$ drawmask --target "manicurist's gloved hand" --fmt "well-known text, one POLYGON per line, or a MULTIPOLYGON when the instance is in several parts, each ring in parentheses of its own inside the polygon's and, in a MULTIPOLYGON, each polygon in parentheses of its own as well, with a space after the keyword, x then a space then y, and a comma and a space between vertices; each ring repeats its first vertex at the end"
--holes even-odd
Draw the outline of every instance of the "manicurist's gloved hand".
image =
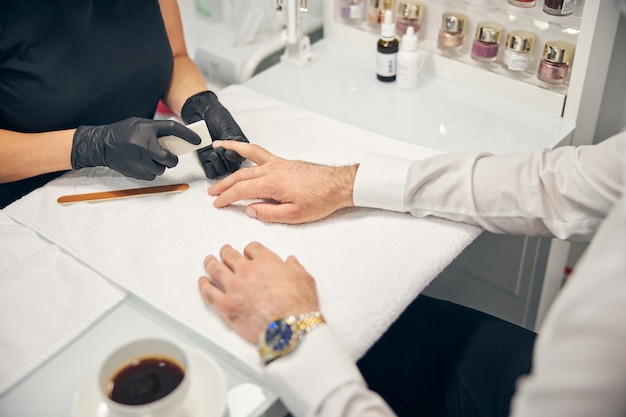
POLYGON ((107 166, 126 176, 146 180, 151 180, 164 172, 166 167, 170 168, 176 166, 178 162, 177 156, 162 148, 157 141, 159 137, 173 135, 181 138, 194 145, 199 144, 202 140, 196 133, 179 123, 169 120, 156 120, 137 118, 130 118, 112 124, 99 126, 79 126, 74 133, 71 155, 71 164, 74 169, 99 166, 107 166))
MULTIPOLYGON (((244 134, 230 113, 219 101, 216 95, 210 91, 203 91, 192 96, 183 104, 181 115, 184 122, 188 124, 204 119, 213 140, 232 140, 242 142, 249 142, 244 134)), ((236 171, 240 166, 244 158, 232 150, 227 150, 222 147, 214 149, 211 145, 197 151, 200 160, 207 177, 212 179, 236 171)))

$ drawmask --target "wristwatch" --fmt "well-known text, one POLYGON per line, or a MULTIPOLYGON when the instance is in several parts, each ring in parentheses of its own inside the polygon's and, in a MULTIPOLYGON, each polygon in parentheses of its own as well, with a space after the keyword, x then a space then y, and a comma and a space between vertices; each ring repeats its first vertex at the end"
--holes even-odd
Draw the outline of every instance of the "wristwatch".
POLYGON ((326 322, 319 311, 315 311, 299 315, 276 319, 269 323, 265 331, 261 335, 258 347, 258 351, 262 361, 266 365, 278 358, 294 350, 303 336, 316 327, 326 322))

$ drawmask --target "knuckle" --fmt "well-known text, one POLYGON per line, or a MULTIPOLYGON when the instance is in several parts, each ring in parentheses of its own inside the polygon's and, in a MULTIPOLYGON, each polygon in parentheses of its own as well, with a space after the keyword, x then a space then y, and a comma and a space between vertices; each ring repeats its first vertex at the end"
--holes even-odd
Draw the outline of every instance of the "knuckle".
POLYGON ((213 305, 215 301, 212 293, 210 290, 209 286, 213 284, 202 283, 201 292, 205 300, 211 303, 213 305))
POLYGON ((169 128, 174 128, 176 127, 178 123, 172 120, 161 120, 158 122, 162 124, 162 126, 169 128))
POLYGON ((259 242, 255 241, 251 241, 246 247, 246 249, 250 249, 255 250, 260 249, 262 246, 259 242))
POLYGON ((259 166, 258 166, 255 165, 241 170, 239 171, 243 173, 240 175, 245 175, 249 178, 257 177, 259 173, 259 166))
POLYGON ((232 190, 238 195, 242 194, 244 193, 246 188, 246 184, 243 182, 237 182, 232 186, 232 190))

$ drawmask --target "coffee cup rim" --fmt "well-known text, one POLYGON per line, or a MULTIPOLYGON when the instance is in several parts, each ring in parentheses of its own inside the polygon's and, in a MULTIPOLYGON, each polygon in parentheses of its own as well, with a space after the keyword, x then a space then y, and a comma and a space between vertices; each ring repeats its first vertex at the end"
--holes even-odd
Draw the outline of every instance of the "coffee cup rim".
POLYGON ((171 340, 156 338, 143 338, 131 341, 118 347, 109 354, 101 364, 98 374, 98 388, 103 399, 111 411, 120 413, 120 415, 141 415, 160 410, 170 409, 182 404, 187 394, 189 383, 189 361, 187 353, 179 344, 171 340), (108 394, 108 383, 121 369, 139 358, 148 358, 151 357, 169 357, 177 364, 183 367, 184 377, 176 388, 163 397, 145 404, 135 405, 122 404, 111 399, 108 394))

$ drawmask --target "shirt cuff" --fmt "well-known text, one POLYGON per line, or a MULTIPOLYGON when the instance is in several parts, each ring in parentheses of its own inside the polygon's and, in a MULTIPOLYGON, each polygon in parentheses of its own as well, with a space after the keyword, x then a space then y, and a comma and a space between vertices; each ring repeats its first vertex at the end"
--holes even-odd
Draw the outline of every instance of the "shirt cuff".
POLYGON ((355 383, 365 387, 366 385, 356 365, 343 348, 331 327, 327 325, 322 325, 309 332, 295 349, 290 353, 270 363, 265 369, 265 374, 272 383, 282 401, 293 415, 305 415, 318 408, 329 395, 342 385, 355 383))
POLYGON ((353 189, 353 202, 356 207, 366 207, 382 209, 401 212, 405 212, 405 183, 412 160, 377 154, 367 154, 360 164, 356 174, 353 189))

